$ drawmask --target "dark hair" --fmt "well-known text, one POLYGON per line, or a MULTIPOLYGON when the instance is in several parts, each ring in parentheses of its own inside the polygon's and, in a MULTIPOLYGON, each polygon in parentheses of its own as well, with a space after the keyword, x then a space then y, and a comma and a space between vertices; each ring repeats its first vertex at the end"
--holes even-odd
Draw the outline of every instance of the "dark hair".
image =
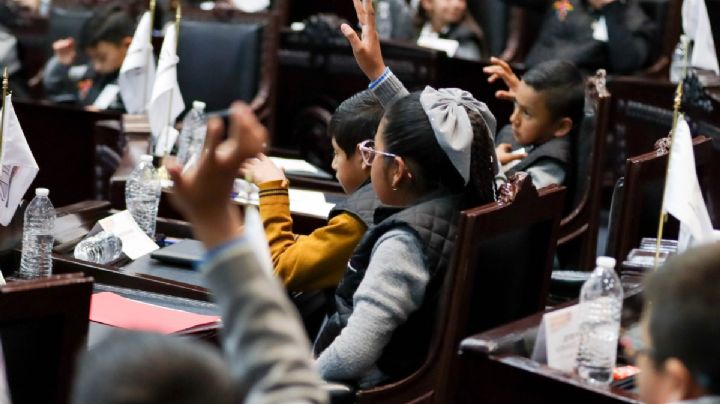
POLYGON ((117 3, 111 3, 106 6, 100 7, 85 24, 82 29, 80 36, 80 43, 83 48, 88 48, 97 46, 101 42, 107 42, 118 45, 122 42, 124 38, 132 36, 135 24, 125 8, 117 3))
POLYGON ((468 111, 474 133, 471 163, 471 177, 466 188, 462 178, 438 143, 429 120, 420 102, 420 92, 414 92, 394 103, 385 114, 386 122, 383 135, 386 151, 403 157, 413 173, 419 187, 427 192, 439 189, 446 189, 451 192, 465 192, 469 198, 468 203, 476 205, 492 202, 495 198, 494 161, 495 151, 491 137, 481 116, 473 111, 468 111))
POLYGON ((74 383, 73 404, 93 404, 97 403, 112 404, 140 403, 151 404, 169 403, 188 404, 199 402, 217 404, 233 402, 236 394, 229 368, 220 355, 218 350, 201 341, 195 341, 164 335, 123 331, 114 334, 96 345, 89 351, 81 356, 77 367, 78 373, 74 383))
POLYGON ((368 90, 364 90, 352 96, 341 103, 334 112, 328 127, 328 132, 330 136, 334 138, 336 143, 345 153, 349 157, 353 156, 357 149, 357 144, 365 140, 373 139, 384 113, 383 107, 374 95, 368 90))
POLYGON ((652 340, 652 357, 658 369, 668 358, 678 358, 689 370, 697 383, 712 394, 720 394, 720 309, 720 242, 688 251, 670 260, 657 271, 647 277, 644 290, 646 303, 649 303, 648 320, 649 335, 652 340))
POLYGON ((573 129, 578 129, 583 118, 584 114, 585 90, 584 79, 578 68, 571 62, 559 60, 552 60, 541 63, 527 71, 522 78, 523 82, 538 92, 543 93, 546 106, 554 119, 569 117, 573 122, 573 129))

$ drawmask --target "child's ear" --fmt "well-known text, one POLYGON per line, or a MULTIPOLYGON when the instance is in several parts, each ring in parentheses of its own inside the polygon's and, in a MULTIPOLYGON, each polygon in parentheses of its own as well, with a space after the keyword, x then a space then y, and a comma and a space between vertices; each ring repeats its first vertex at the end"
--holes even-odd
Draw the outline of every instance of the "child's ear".
POLYGON ((123 38, 121 42, 122 46, 128 49, 132 41, 132 37, 128 36, 127 36, 123 38))
POLYGON ((401 157, 394 157, 394 165, 395 169, 392 175, 392 183, 393 189, 398 188, 403 182, 408 181, 412 181, 413 175, 409 168, 405 162, 401 157))
POLYGON ((664 373, 670 389, 673 393, 671 398, 675 401, 682 401, 697 395, 702 395, 701 389, 699 387, 695 382, 692 374, 682 361, 676 358, 668 358, 664 364, 664 373))
POLYGON ((370 170, 371 166, 365 163, 359 150, 356 149, 352 157, 353 164, 361 170, 366 172, 369 175, 370 170))
POLYGON ((566 135, 571 131, 573 127, 573 123, 572 119, 568 117, 565 117, 560 119, 557 123, 556 128, 554 132, 554 137, 562 137, 566 135))

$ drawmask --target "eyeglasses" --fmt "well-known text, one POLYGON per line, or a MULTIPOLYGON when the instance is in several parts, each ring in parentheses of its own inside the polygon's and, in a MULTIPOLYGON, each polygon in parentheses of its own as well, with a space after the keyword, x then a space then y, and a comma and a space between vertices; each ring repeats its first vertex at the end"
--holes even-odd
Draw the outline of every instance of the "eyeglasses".
POLYGON ((396 154, 389 153, 381 151, 375 150, 373 140, 366 140, 358 144, 358 149, 360 152, 364 163, 371 166, 376 154, 379 154, 384 156, 393 158, 398 157, 396 154))

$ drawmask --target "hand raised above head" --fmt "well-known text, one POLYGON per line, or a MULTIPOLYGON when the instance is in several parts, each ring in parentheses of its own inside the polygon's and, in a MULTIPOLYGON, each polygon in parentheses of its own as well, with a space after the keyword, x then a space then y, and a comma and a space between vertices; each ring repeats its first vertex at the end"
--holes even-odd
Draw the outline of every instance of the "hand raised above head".
POLYGON ((359 37, 355 30, 347 24, 342 24, 341 31, 351 44, 352 50, 359 67, 368 78, 372 81, 376 79, 382 75, 386 67, 382 56, 379 37, 376 30, 375 19, 375 11, 371 0, 353 0, 358 20, 362 28, 361 36, 359 37))
POLYGON ((174 190, 171 201, 181 213, 192 222, 196 236, 210 248, 236 237, 241 233, 242 221, 238 209, 231 203, 230 196, 234 181, 243 162, 262 151, 267 138, 267 132, 247 105, 236 103, 231 108, 228 138, 222 142, 224 126, 219 117, 209 120, 205 148, 196 165, 186 172, 182 172, 182 167, 176 163, 170 163, 167 168, 174 182, 174 190))
POLYGON ((508 91, 499 90, 495 93, 496 98, 511 101, 515 101, 515 93, 520 82, 520 79, 515 74, 509 64, 501 59, 494 57, 490 57, 491 65, 484 67, 483 72, 489 75, 488 80, 489 83, 494 83, 497 79, 501 79, 508 86, 508 91))

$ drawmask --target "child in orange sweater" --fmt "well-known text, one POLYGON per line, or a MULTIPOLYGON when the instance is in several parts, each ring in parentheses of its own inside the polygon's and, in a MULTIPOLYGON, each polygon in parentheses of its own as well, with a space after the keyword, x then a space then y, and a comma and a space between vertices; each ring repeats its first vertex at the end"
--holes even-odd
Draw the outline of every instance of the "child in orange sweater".
POLYGON ((264 154, 244 164, 243 170, 259 188, 260 213, 268 240, 276 274, 291 291, 307 291, 335 287, 342 276, 347 262, 360 239, 372 222, 372 214, 379 204, 371 185, 369 167, 363 163, 357 145, 365 140, 373 139, 384 112, 381 104, 369 90, 365 90, 344 101, 335 111, 328 129, 334 151, 333 167, 336 171, 336 176, 344 190, 349 196, 347 200, 337 205, 330 213, 327 225, 317 229, 309 235, 293 234, 288 191, 289 183, 282 170, 274 165, 264 154))

